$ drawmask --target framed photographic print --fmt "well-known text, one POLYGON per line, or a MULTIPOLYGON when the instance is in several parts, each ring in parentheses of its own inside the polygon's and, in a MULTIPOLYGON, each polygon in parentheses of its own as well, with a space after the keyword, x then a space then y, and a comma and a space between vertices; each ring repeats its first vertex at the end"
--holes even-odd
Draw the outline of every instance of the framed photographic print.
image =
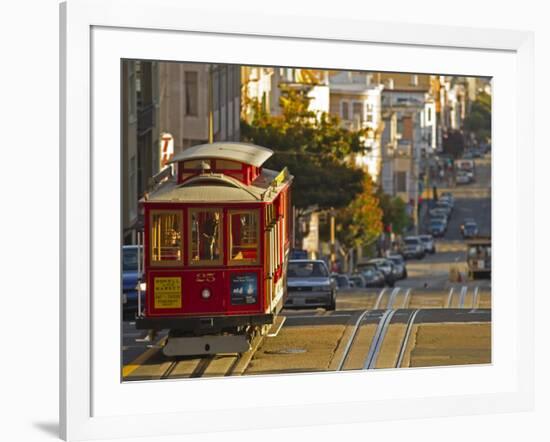
POLYGON ((128 15, 126 2, 72 0, 62 4, 61 252, 61 435, 68 440, 326 424, 530 409, 532 402, 532 252, 533 240, 532 37, 531 33, 319 19, 315 24, 293 16, 246 16, 226 11, 199 11, 167 1, 141 2, 139 15, 128 15))

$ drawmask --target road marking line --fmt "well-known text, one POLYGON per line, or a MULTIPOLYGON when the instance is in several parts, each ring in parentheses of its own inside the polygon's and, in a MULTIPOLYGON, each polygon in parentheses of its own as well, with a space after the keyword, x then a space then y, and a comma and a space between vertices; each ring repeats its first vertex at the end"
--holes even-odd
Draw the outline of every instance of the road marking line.
POLYGON ((153 356, 166 341, 168 337, 163 337, 158 343, 155 347, 150 348, 128 364, 123 366, 122 373, 122 377, 125 378, 128 376, 139 367, 146 361, 153 356))
POLYGON ((410 294, 411 292, 411 288, 407 289, 403 303, 401 308, 407 308, 410 294))
POLYGON ((391 309, 396 298, 400 290, 400 287, 397 287, 393 289, 390 295, 386 309, 391 309))
POLYGON ((379 308, 379 306, 382 298, 387 289, 385 288, 383 288, 380 292, 376 302, 374 306, 374 310, 380 309, 379 308))
POLYGON ((267 334, 267 337, 276 337, 281 329, 287 318, 284 316, 280 317, 282 318, 278 327, 274 331, 267 334))
POLYGON ((474 293, 472 303, 472 308, 475 309, 478 301, 479 291, 479 286, 476 286, 474 290, 474 293))
POLYGON ((464 305, 467 292, 468 288, 467 286, 462 286, 460 294, 459 303, 459 308, 464 308, 464 305))
POLYGON ((451 287, 449 293, 446 304, 446 308, 450 308, 452 300, 453 293, 454 291, 454 287, 451 287))
POLYGON ((293 319, 299 319, 314 318, 318 318, 325 319, 323 318, 341 317, 347 317, 352 316, 352 313, 347 314, 345 313, 338 313, 340 314, 322 315, 289 315, 285 317, 290 320, 293 319))

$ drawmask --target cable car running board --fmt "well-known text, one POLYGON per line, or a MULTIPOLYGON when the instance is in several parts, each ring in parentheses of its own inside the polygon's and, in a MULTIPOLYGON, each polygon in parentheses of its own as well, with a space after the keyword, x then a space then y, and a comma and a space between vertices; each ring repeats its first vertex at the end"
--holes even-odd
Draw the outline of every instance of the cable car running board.
POLYGON ((166 344, 163 348, 163 354, 168 357, 179 356, 185 356, 208 355, 223 353, 244 353, 250 349, 250 343, 249 336, 244 335, 207 335, 196 337, 169 337, 166 344))

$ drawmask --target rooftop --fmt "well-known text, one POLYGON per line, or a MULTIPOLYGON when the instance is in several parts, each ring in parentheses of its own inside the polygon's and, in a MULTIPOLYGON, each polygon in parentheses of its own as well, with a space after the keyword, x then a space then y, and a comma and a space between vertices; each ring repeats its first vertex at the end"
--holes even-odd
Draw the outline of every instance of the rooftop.
POLYGON ((156 189, 148 195, 146 201, 151 202, 228 202, 253 202, 272 201, 283 187, 284 187, 294 178, 287 173, 281 173, 267 169, 262 169, 262 172, 249 186, 232 177, 227 175, 212 173, 204 173, 190 179, 178 185, 174 178, 163 183, 156 189), (276 179, 283 174, 281 179, 276 179))
POLYGON ((171 162, 176 162, 188 160, 206 159, 206 158, 230 160, 248 164, 260 168, 262 164, 273 155, 273 151, 267 148, 252 144, 235 142, 217 142, 210 144, 203 144, 190 147, 175 155, 171 162))

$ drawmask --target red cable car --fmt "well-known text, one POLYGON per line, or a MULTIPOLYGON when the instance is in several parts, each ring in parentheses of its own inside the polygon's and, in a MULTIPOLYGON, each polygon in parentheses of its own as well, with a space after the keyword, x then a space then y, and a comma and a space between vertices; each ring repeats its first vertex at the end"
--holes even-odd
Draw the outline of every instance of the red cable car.
POLYGON ((248 350, 251 336, 265 331, 282 308, 286 295, 286 273, 292 228, 290 190, 293 178, 286 168, 280 172, 264 169, 262 165, 274 152, 266 148, 246 143, 221 142, 194 146, 173 157, 176 173, 141 200, 145 218, 143 282, 147 283, 144 312, 139 312, 135 327, 155 331, 166 329, 170 331, 163 352, 170 356, 242 352, 248 350))

